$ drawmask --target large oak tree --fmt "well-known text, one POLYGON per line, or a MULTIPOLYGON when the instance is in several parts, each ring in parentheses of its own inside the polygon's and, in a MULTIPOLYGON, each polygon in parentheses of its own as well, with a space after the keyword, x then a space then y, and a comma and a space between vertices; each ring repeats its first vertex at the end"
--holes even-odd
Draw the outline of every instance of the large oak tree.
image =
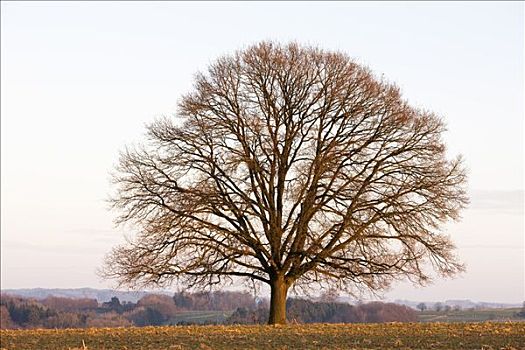
POLYGON ((125 245, 115 248, 106 259, 106 274, 126 285, 165 284, 179 278, 192 285, 206 285, 241 278, 268 284, 271 288, 270 323, 286 323, 286 298, 289 287, 318 285, 346 289, 365 287, 371 290, 382 290, 396 279, 407 277, 417 283, 426 282, 432 270, 450 276, 463 268, 454 255, 454 245, 441 228, 450 219, 456 219, 467 202, 465 190, 466 177, 460 158, 447 159, 442 137, 445 127, 442 119, 429 111, 410 106, 401 96, 397 86, 375 76, 344 54, 296 44, 282 45, 270 42, 263 42, 213 62, 206 73, 196 75, 193 91, 182 97, 176 117, 160 119, 149 125, 146 144, 124 151, 114 176, 115 193, 111 204, 120 212, 117 223, 130 223, 139 229, 136 237, 125 245))

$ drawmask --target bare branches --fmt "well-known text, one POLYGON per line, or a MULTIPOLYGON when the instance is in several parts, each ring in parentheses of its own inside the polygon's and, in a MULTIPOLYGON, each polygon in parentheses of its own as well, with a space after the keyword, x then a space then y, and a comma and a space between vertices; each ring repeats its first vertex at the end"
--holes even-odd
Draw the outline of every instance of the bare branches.
POLYGON ((183 97, 178 112, 180 124, 165 118, 148 126, 148 145, 123 152, 114 180, 117 190, 111 204, 120 214, 117 223, 134 223, 141 232, 128 246, 115 249, 107 260, 108 274, 125 284, 169 282, 172 278, 184 278, 195 284, 220 283, 225 278, 246 278, 267 283, 280 279, 289 286, 294 283, 327 282, 341 287, 364 286, 376 290, 386 287, 394 279, 408 277, 421 284, 429 278, 423 262, 430 262, 435 270, 447 276, 463 269, 453 256, 453 244, 439 229, 447 220, 456 219, 468 200, 464 189, 466 178, 460 157, 448 161, 441 136, 445 129, 442 120, 431 112, 415 109, 403 101, 397 86, 379 80, 344 54, 327 52, 315 48, 265 42, 223 58, 211 65, 207 73, 197 75, 193 92, 183 97))

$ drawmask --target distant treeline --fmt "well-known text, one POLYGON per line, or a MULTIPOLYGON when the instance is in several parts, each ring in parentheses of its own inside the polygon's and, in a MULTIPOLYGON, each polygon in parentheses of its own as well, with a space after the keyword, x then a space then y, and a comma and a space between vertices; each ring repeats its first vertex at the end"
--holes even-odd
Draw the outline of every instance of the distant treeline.
MULTIPOLYGON (((219 311, 230 312, 231 316, 222 322, 227 324, 246 323, 266 323, 268 316, 268 305, 266 301, 262 301, 245 292, 218 292, 189 293, 183 292, 175 293, 173 297, 155 294, 146 295, 136 302, 121 302, 115 297, 108 302, 99 303, 96 299, 83 298, 77 299, 58 297, 50 297, 40 300, 2 294, 0 300, 0 328, 68 328, 140 326, 173 324, 178 314, 194 311, 219 311)), ((411 308, 397 304, 376 302, 354 306, 346 303, 326 302, 316 302, 300 299, 288 299, 287 304, 289 321, 301 323, 322 322, 412 322, 417 321, 416 313, 411 308)))
MULTIPOLYGON (((347 303, 331 302, 315 302, 303 299, 294 299, 292 298, 287 300, 287 318, 290 322, 303 323, 370 323, 393 322, 417 322, 418 318, 416 312, 409 307, 392 303, 372 302, 364 304, 352 305, 347 303)), ((255 310, 250 310, 241 307, 237 309, 228 320, 231 323, 265 323, 268 318, 268 308, 259 308, 255 310)))

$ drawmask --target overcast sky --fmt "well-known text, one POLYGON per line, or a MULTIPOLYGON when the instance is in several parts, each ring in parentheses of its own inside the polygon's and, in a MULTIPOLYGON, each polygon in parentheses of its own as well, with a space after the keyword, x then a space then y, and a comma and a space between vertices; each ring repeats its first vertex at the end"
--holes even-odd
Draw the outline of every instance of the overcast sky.
POLYGON ((287 42, 291 40, 345 52, 401 87, 405 98, 415 105, 435 111, 445 119, 449 130, 445 136, 451 156, 462 153, 469 170, 471 205, 460 222, 445 226, 458 246, 458 253, 467 266, 467 272, 454 280, 443 280, 421 289, 405 283, 396 285, 385 297, 424 300, 467 299, 518 303, 525 299, 523 180, 524 50, 524 4, 520 2, 439 3, 273 2, 186 3, 180 2, 1 2, 1 288, 44 287, 112 287, 112 281, 101 281, 94 272, 112 246, 123 241, 124 230, 114 228, 105 200, 110 192, 109 174, 124 146, 143 139, 144 125, 159 116, 174 114, 179 97, 190 90, 194 74, 218 57, 265 39, 287 42))

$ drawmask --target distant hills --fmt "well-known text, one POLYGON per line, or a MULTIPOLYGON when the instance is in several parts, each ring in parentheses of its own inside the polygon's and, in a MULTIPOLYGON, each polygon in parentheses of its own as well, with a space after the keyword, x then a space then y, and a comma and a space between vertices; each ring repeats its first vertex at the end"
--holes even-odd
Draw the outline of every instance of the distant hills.
MULTIPOLYGON (((107 289, 82 288, 74 289, 59 289, 34 288, 30 289, 2 289, 1 292, 6 294, 15 295, 28 298, 41 299, 51 296, 73 298, 86 298, 95 299, 100 303, 110 301, 112 297, 117 297, 122 302, 131 302, 135 303, 144 296, 150 294, 158 294, 173 295, 174 291, 123 291, 107 289)), ((450 300, 442 301, 441 304, 453 307, 459 306, 461 309, 476 308, 506 308, 521 307, 523 304, 487 302, 476 302, 468 300, 450 300)), ((393 300, 394 303, 411 307, 416 308, 422 301, 400 300, 393 300)), ((353 304, 357 304, 356 300, 344 297, 337 298, 338 301, 353 304)), ((437 302, 433 301, 427 302, 423 301, 428 308, 433 308, 437 302)))
POLYGON ((143 291, 122 291, 107 289, 81 288, 75 289, 55 289, 35 288, 33 289, 2 289, 1 292, 6 294, 15 295, 28 298, 43 299, 49 296, 72 298, 86 298, 95 299, 100 303, 110 301, 112 297, 117 297, 122 302, 131 302, 135 303, 147 294, 160 294, 173 295, 173 292, 169 291, 157 291, 153 292, 143 291))
MULTIPOLYGON (((466 299, 468 300, 448 300, 440 302, 442 305, 446 305, 452 307, 458 307, 462 309, 477 308, 497 309, 500 308, 510 308, 521 307, 522 304, 505 303, 487 302, 476 302, 466 299)), ((408 306, 414 308, 422 302, 419 301, 399 300, 395 300, 394 303, 408 306)), ((429 308, 433 308, 437 302, 423 302, 429 308)))
MULTIPOLYGON (((482 302, 477 302, 466 299, 460 299, 456 300, 451 300, 439 301, 444 307, 446 305, 452 307, 450 308, 458 307, 462 309, 471 309, 469 308, 481 309, 485 308, 488 309, 511 308, 521 307, 524 304, 518 303, 506 303, 488 302, 480 301, 482 302)), ((434 308, 438 301, 420 301, 404 300, 397 299, 395 300, 388 300, 388 301, 396 304, 408 306, 412 308, 416 309, 418 304, 424 303, 428 309, 434 308)), ((346 297, 341 297, 336 299, 338 301, 352 304, 356 304, 356 300, 346 297)))

